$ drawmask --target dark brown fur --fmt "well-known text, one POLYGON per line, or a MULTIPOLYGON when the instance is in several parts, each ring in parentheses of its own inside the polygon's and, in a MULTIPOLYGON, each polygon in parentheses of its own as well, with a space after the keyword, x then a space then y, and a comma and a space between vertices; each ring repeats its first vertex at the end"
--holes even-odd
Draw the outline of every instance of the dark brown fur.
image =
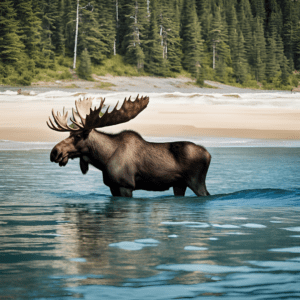
POLYGON ((93 130, 84 130, 77 132, 71 132, 70 136, 56 145, 51 152, 50 156, 50 160, 60 164, 60 166, 65 166, 69 159, 80 158, 80 167, 83 174, 87 173, 90 164, 102 171, 104 183, 109 186, 113 196, 120 196, 131 197, 133 190, 163 191, 173 187, 175 196, 184 196, 187 187, 191 188, 197 196, 204 196, 209 195, 205 184, 205 180, 211 157, 206 149, 191 142, 151 143, 146 141, 137 133, 133 131, 124 131, 118 134, 113 135, 93 130))

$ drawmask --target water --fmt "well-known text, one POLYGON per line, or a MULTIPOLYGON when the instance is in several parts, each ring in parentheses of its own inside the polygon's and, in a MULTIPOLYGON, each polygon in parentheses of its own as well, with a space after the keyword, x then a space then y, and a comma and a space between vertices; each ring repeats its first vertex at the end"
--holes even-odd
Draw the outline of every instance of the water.
POLYGON ((86 176, 80 173, 78 160, 70 161, 64 169, 49 161, 50 144, 1 142, 0 165, 0 299, 212 299, 300 299, 300 187, 299 183, 300 149, 297 143, 274 142, 266 143, 243 140, 225 140, 209 139, 204 144, 213 156, 207 179, 207 187, 212 196, 199 199, 188 189, 186 197, 174 197, 171 191, 161 192, 136 191, 132 199, 110 197, 110 190, 103 184, 101 171, 91 168, 86 176))

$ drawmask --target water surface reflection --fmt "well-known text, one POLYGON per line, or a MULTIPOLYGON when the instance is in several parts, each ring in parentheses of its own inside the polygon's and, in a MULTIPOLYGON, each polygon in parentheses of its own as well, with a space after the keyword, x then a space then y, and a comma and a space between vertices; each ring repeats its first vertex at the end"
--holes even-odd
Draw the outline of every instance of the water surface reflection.
MULTIPOLYGON (((300 235, 299 208, 300 190, 295 183, 299 181, 299 174, 295 172, 299 160, 296 149, 272 151, 268 165, 277 159, 278 163, 258 189, 250 189, 256 179, 254 172, 258 167, 255 163, 254 150, 216 150, 215 156, 220 152, 226 168, 216 164, 212 166, 209 182, 211 188, 223 192, 206 198, 198 198, 194 196, 174 197, 169 193, 146 196, 144 192, 131 199, 111 197, 101 182, 98 171, 92 170, 86 178, 80 175, 77 164, 70 165, 69 172, 63 172, 45 162, 46 152, 27 152, 11 162, 8 169, 6 159, 12 159, 12 153, 2 153, 1 167, 6 173, 0 173, 1 184, 0 219, 1 238, 0 247, 0 299, 148 299, 215 299, 295 299, 300 297, 300 235), (240 160, 235 161, 241 171, 252 170, 247 187, 245 177, 236 180, 241 183, 236 191, 227 192, 216 185, 229 180, 232 173, 238 172, 227 162, 239 151, 240 160), (282 181, 280 188, 274 187, 278 178, 285 173, 289 176, 282 181), (285 166, 288 161, 291 166, 290 170, 285 166)), ((262 151, 266 158, 267 149, 262 151)))

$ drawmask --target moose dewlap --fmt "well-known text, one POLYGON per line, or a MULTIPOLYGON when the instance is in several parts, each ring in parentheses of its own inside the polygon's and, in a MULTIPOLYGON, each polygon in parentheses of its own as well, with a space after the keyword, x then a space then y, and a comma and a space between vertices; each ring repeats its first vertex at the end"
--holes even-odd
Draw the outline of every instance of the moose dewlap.
POLYGON ((56 145, 51 151, 50 160, 57 163, 61 166, 65 166, 69 159, 79 158, 82 173, 86 175, 90 164, 102 171, 104 183, 109 187, 113 196, 131 197, 134 190, 163 191, 173 187, 175 196, 184 196, 187 186, 198 196, 205 196, 209 194, 206 188, 205 181, 211 158, 209 152, 203 147, 187 141, 164 143, 151 143, 144 140, 137 132, 128 130, 115 134, 108 134, 95 129, 99 128, 124 123, 134 118, 148 106, 149 97, 138 97, 134 100, 125 99, 120 109, 117 108, 118 103, 110 113, 107 109, 101 117, 100 115, 105 99, 101 99, 100 107, 92 109, 92 98, 75 101, 76 110, 72 109, 73 115, 71 119, 72 125, 68 125, 68 112, 59 113, 55 114, 52 109, 53 120, 49 118, 48 126, 54 131, 70 131, 70 136, 56 145))

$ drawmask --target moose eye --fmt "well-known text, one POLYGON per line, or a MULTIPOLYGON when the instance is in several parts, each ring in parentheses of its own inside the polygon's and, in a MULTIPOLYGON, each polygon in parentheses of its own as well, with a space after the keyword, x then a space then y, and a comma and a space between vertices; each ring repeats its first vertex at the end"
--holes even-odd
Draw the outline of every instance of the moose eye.
POLYGON ((75 140, 77 141, 81 139, 82 137, 82 135, 80 134, 76 134, 78 135, 74 135, 75 140))

